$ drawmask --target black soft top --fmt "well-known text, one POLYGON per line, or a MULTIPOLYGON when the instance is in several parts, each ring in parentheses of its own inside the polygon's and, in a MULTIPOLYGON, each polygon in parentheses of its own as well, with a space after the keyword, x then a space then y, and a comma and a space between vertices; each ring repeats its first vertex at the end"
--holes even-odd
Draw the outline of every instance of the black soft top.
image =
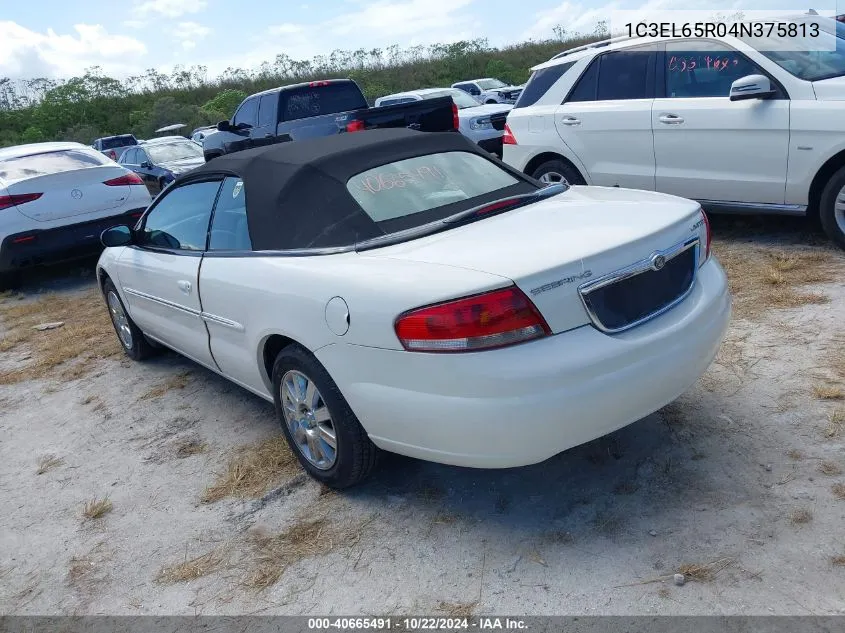
POLYGON ((278 144, 236 152, 218 157, 176 179, 175 184, 222 175, 234 175, 242 179, 246 195, 248 228, 254 251, 348 247, 363 241, 417 226, 446 217, 464 209, 509 195, 536 190, 540 184, 506 165, 457 132, 431 133, 400 128, 371 130, 278 144), (451 151, 475 153, 495 163, 518 180, 518 184, 491 194, 382 222, 375 222, 359 205, 347 189, 347 182, 357 174, 379 166, 414 157, 451 151))

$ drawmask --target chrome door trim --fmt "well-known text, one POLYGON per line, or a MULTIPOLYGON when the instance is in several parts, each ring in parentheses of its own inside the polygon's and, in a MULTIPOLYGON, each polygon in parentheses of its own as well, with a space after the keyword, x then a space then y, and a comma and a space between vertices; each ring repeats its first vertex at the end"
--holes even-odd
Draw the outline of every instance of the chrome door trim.
POLYGON ((154 302, 164 306, 172 308, 177 310, 197 317, 201 316, 201 312, 197 310, 163 299, 128 287, 123 289, 127 294, 154 302))
POLYGON ((700 262, 700 241, 698 237, 694 237, 662 250, 655 251, 645 258, 635 263, 612 272, 578 286, 579 297, 593 325, 602 332, 608 334, 618 333, 631 329, 663 314, 680 303, 691 293, 696 281, 700 262), (606 328, 587 302, 587 295, 593 291, 606 286, 635 276, 648 271, 657 270, 654 261, 662 257, 667 262, 685 252, 691 248, 695 248, 695 260, 693 264, 693 276, 687 289, 674 300, 660 309, 636 321, 619 328, 606 328))
POLYGON ((232 320, 210 313, 202 311, 200 315, 202 319, 208 323, 212 323, 233 329, 240 332, 246 331, 244 325, 232 320))
POLYGON ((719 213, 756 214, 756 213, 767 214, 803 216, 807 214, 807 205, 791 204, 763 203, 754 203, 707 200, 697 200, 706 209, 719 213))

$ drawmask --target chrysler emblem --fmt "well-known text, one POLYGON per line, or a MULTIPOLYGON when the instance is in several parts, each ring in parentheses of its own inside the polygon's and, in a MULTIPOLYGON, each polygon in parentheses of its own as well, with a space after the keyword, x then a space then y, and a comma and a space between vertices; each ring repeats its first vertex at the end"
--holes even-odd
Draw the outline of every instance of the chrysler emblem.
POLYGON ((72 189, 71 194, 72 198, 77 199, 81 199, 83 196, 82 192, 78 189, 72 189))
POLYGON ((666 261, 664 256, 659 254, 653 256, 651 260, 651 264, 653 269, 657 271, 661 270, 665 265, 666 261))

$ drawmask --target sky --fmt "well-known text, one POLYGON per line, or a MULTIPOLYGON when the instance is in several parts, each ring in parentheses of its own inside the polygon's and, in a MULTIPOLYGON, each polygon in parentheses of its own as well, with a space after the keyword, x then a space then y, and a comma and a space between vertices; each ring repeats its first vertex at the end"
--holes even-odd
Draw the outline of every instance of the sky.
POLYGON ((552 37, 557 24, 572 32, 592 33, 598 20, 609 19, 612 9, 629 10, 642 8, 744 10, 778 9, 805 11, 810 8, 835 11, 837 1, 741 0, 698 0, 694 3, 675 0, 200 0, 0 0, 0 77, 25 78, 41 77, 64 78, 82 74, 86 68, 99 65, 105 74, 118 77, 140 73, 151 67, 166 73, 176 66, 206 65, 212 77, 229 67, 253 68, 283 52, 296 59, 307 59, 339 49, 382 48, 395 44, 408 46, 486 37, 492 45, 552 37))

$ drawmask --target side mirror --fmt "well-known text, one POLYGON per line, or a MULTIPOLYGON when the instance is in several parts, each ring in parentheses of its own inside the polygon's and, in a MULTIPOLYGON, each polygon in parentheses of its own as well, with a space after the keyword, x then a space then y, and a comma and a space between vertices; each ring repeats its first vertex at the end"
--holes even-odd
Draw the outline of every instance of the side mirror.
POLYGON ((729 96, 730 101, 736 101, 752 99, 766 99, 775 95, 775 90, 773 90, 769 78, 758 74, 743 77, 736 80, 731 84, 729 96))
POLYGON ((219 121, 216 127, 218 131, 229 132, 232 130, 231 124, 228 120, 219 121))
POLYGON ((153 167, 153 165, 148 161, 143 161, 140 166, 141 167, 145 169, 152 169, 153 167))
POLYGON ((101 235, 101 242, 106 247, 112 247, 125 246, 132 243, 132 232, 130 228, 126 226, 120 225, 104 230, 101 235))

